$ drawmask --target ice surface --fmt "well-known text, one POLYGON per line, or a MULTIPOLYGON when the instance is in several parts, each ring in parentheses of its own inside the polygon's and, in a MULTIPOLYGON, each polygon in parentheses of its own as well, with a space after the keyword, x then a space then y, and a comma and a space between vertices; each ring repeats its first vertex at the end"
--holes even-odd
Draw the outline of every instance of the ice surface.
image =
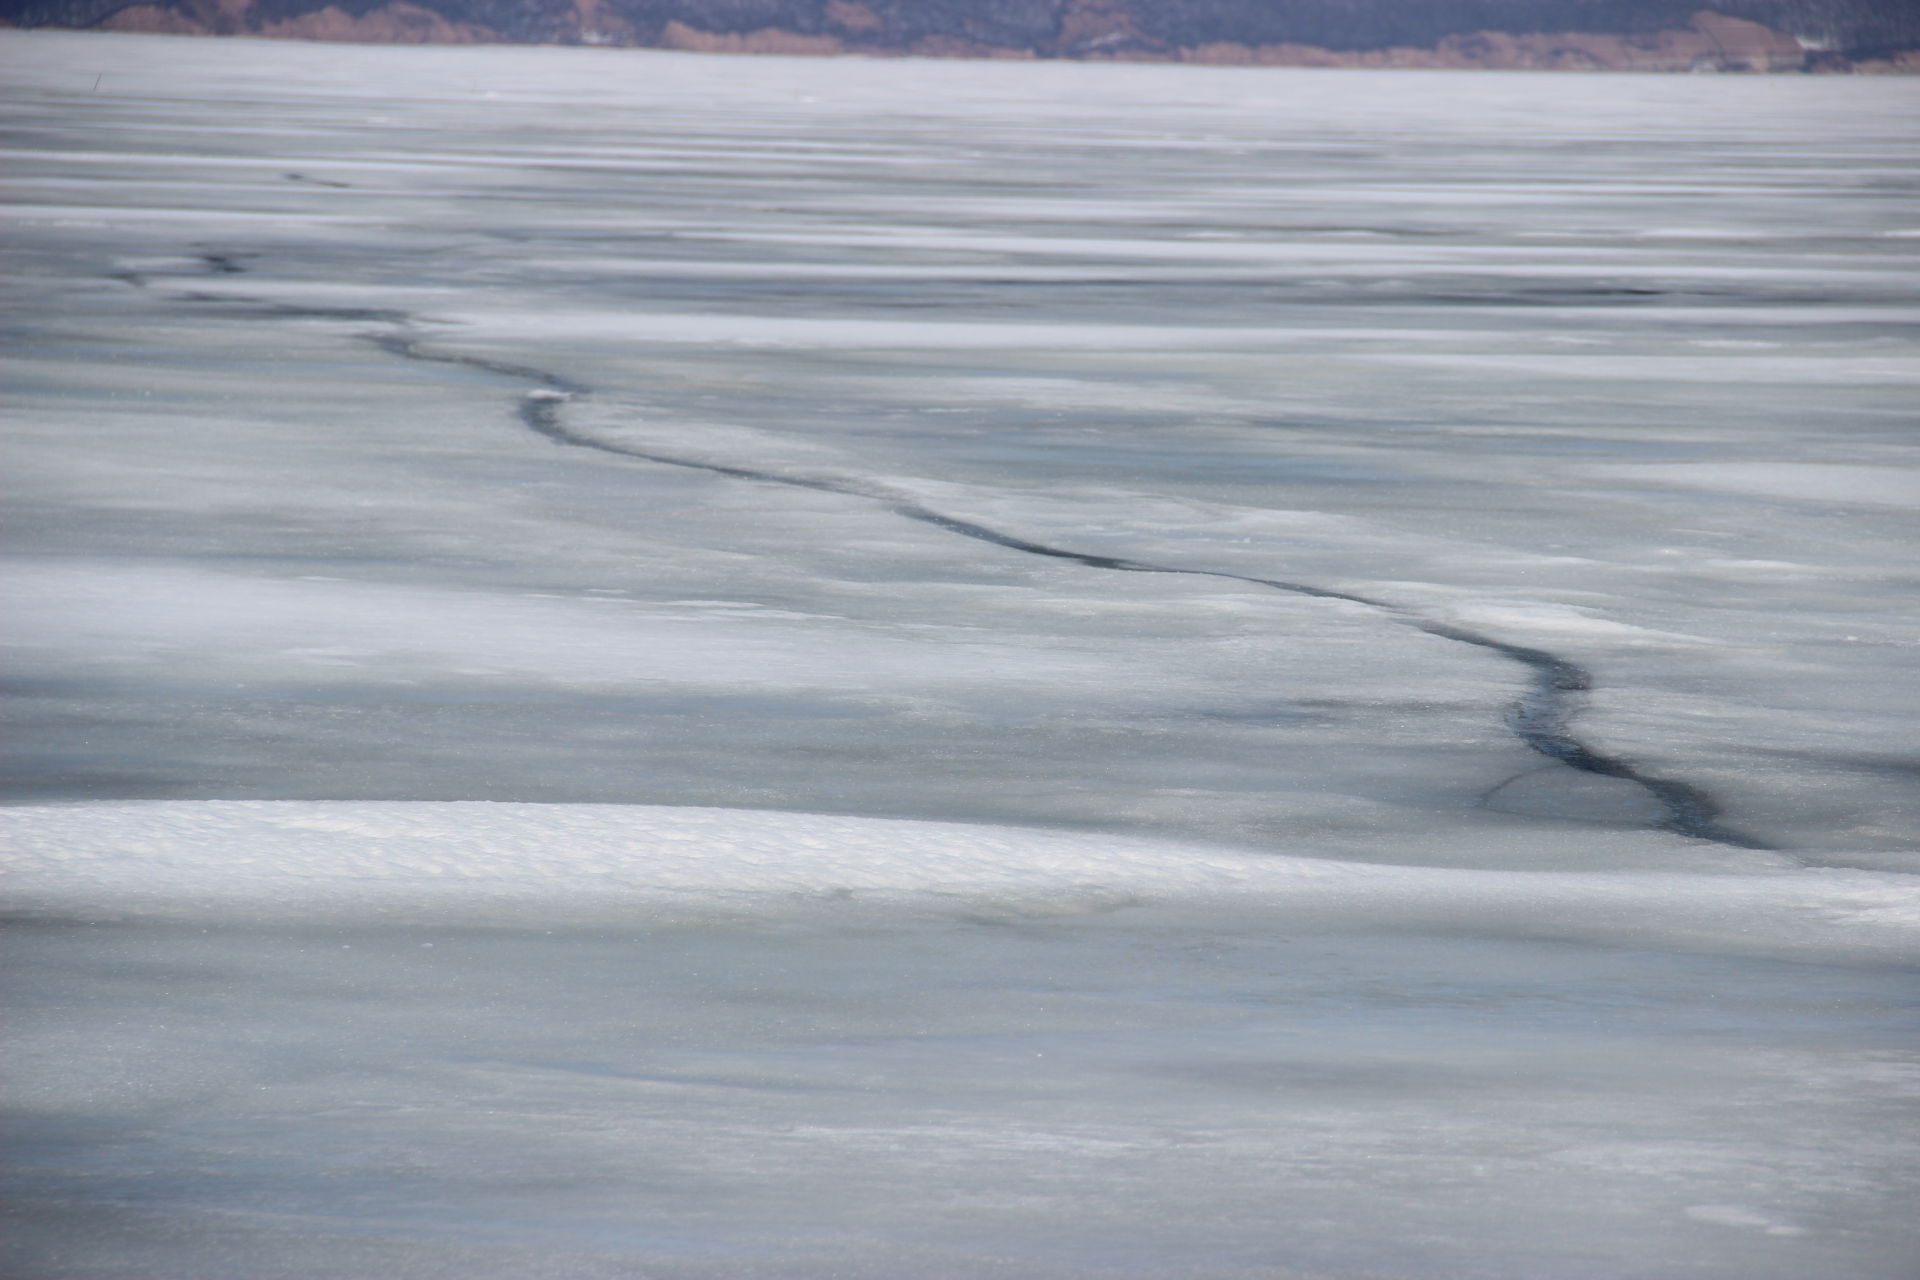
POLYGON ((1707 874, 1489 871, 1377 865, 1119 837, 910 821, 637 806, 448 803, 174 802, 12 808, 6 812, 11 897, 44 916, 105 911, 163 918, 348 922, 371 917, 404 924, 669 923, 720 916, 866 915, 872 908, 1069 914, 1155 907, 1257 912, 1275 925, 1349 921, 1776 955, 1920 960, 1920 885, 1910 875, 1814 869, 1707 874))
POLYGON ((29 994, 11 1002, 17 1205, 7 1237, 20 1274, 160 1276, 1268 1276, 1808 1275, 1839 1258, 1847 1275, 1897 1278, 1908 1270, 1913 1065, 1884 1014, 1910 990, 1901 970, 1503 940, 1462 932, 1321 930, 1230 912, 1039 915, 975 905, 944 920, 745 921, 498 933, 452 928, 116 924, 13 930, 9 968, 29 994))
POLYGON ((1905 1277, 1910 1271, 1914 801, 1914 84, 1895 80, 1562 76, 744 59, 590 50, 361 48, 3 32, 9 389, 7 619, 16 1274, 133 1278, 447 1276, 1905 1277))

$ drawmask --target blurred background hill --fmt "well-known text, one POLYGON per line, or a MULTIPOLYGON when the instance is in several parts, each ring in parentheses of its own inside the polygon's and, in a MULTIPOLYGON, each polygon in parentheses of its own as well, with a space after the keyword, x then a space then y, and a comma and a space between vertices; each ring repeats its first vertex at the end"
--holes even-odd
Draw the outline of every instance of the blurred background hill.
POLYGON ((1708 10, 1693 0, 0 0, 0 23, 11 26, 404 43, 550 43, 656 47, 711 52, 1087 59, 1257 65, 1459 67, 1499 69, 1871 73, 1920 72, 1920 0, 1719 0, 1708 10))

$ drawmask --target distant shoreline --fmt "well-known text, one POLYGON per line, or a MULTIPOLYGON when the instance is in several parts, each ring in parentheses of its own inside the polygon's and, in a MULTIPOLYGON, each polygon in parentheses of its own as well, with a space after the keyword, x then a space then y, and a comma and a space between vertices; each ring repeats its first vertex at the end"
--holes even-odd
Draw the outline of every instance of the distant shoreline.
POLYGON ((853 0, 830 0, 818 11, 806 0, 775 0, 761 7, 773 22, 729 25, 702 17, 695 2, 654 7, 687 12, 644 26, 622 17, 608 0, 575 0, 569 11, 537 31, 516 31, 467 20, 464 0, 396 0, 352 12, 334 3, 286 16, 293 4, 263 14, 260 0, 164 3, 56 3, 0 4, 0 27, 388 44, 574 45, 726 54, 1148 63, 1221 66, 1667 73, 1920 75, 1920 48, 1846 48, 1703 8, 1675 27, 1627 32, 1478 30, 1442 36, 1429 42, 1338 48, 1303 41, 1260 39, 1258 31, 1235 32, 1245 39, 1195 38, 1151 29, 1120 0, 1071 0, 1045 32, 1009 42, 1007 33, 956 34, 967 24, 912 27, 853 0))

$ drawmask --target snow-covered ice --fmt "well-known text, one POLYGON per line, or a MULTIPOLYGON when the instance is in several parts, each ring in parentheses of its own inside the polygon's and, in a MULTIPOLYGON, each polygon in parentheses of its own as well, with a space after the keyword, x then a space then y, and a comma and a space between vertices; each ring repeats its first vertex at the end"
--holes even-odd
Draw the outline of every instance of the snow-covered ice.
POLYGON ((10 1273, 40 1277, 1385 1277, 1907 1277, 1914 1252, 1912 975, 1920 929, 1920 806, 1915 800, 1914 106, 1913 82, 734 59, 590 49, 374 48, 3 32, 9 393, 4 648, 9 696, 10 1273))
POLYGON ((1744 873, 1510 871, 1390 866, 1085 833, 738 810, 504 803, 175 801, 15 808, 9 819, 11 897, 42 914, 91 913, 198 920, 352 923, 370 918, 411 925, 633 925, 726 917, 769 918, 1012 911, 1037 916, 1143 908, 1259 913, 1278 925, 1364 922, 1768 955, 1908 961, 1920 959, 1920 884, 1909 874, 1795 867, 1744 873))

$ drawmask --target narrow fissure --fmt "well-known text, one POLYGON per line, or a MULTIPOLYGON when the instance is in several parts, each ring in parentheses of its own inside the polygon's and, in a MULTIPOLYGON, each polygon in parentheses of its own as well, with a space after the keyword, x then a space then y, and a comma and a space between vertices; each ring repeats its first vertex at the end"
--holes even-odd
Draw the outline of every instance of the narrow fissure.
MULTIPOLYGON (((365 341, 401 359, 460 366, 538 386, 522 399, 517 414, 524 427, 557 445, 588 449, 636 461, 679 467, 731 478, 839 494, 877 503, 897 516, 1012 551, 1114 572, 1187 575, 1242 582, 1286 593, 1363 605, 1393 622, 1445 640, 1485 650, 1527 668, 1530 684, 1508 709, 1504 720, 1510 732, 1529 749, 1578 772, 1621 780, 1638 786, 1659 804, 1664 814, 1650 826, 1682 836, 1745 849, 1764 850, 1774 847, 1721 823, 1722 808, 1709 792, 1690 783, 1645 772, 1619 757, 1597 750, 1574 736, 1571 727, 1594 683, 1589 670, 1550 651, 1504 641, 1458 625, 1427 618, 1386 601, 1311 584, 1086 553, 1040 543, 938 511, 881 487, 843 479, 792 475, 661 453, 599 439, 568 427, 561 410, 572 397, 592 394, 590 387, 536 367, 458 353, 425 350, 421 340, 402 334, 361 334, 365 341)), ((179 301, 238 303, 272 317, 375 321, 400 326, 415 326, 420 318, 406 312, 372 308, 301 307, 234 295, 187 293, 179 301)), ((204 269, 220 275, 237 270, 230 255, 202 254, 204 269)), ((143 288, 148 279, 129 271, 113 277, 143 288)))
POLYGON ((629 459, 696 470, 726 477, 841 494, 879 503, 895 515, 991 545, 1113 572, 1168 574, 1226 579, 1313 598, 1346 601, 1374 609, 1390 620, 1439 638, 1489 651, 1529 669, 1530 687, 1507 709, 1506 726, 1528 748, 1576 771, 1625 781, 1643 788, 1665 811, 1652 826, 1683 836, 1746 849, 1767 849, 1771 846, 1721 823, 1721 807, 1708 792, 1689 783, 1644 772, 1622 758, 1595 749, 1574 736, 1570 727, 1593 683, 1591 673, 1577 663, 1548 651, 1504 641, 1457 625, 1426 618, 1385 601, 1310 584, 1079 552, 1036 542, 976 522, 944 514, 881 488, 847 480, 789 475, 661 453, 599 439, 567 427, 561 409, 573 396, 589 394, 588 387, 536 368, 465 355, 424 350, 419 341, 399 335, 368 335, 368 340, 387 352, 411 360, 454 364, 542 385, 522 400, 518 417, 528 429, 558 445, 589 449, 629 459))

